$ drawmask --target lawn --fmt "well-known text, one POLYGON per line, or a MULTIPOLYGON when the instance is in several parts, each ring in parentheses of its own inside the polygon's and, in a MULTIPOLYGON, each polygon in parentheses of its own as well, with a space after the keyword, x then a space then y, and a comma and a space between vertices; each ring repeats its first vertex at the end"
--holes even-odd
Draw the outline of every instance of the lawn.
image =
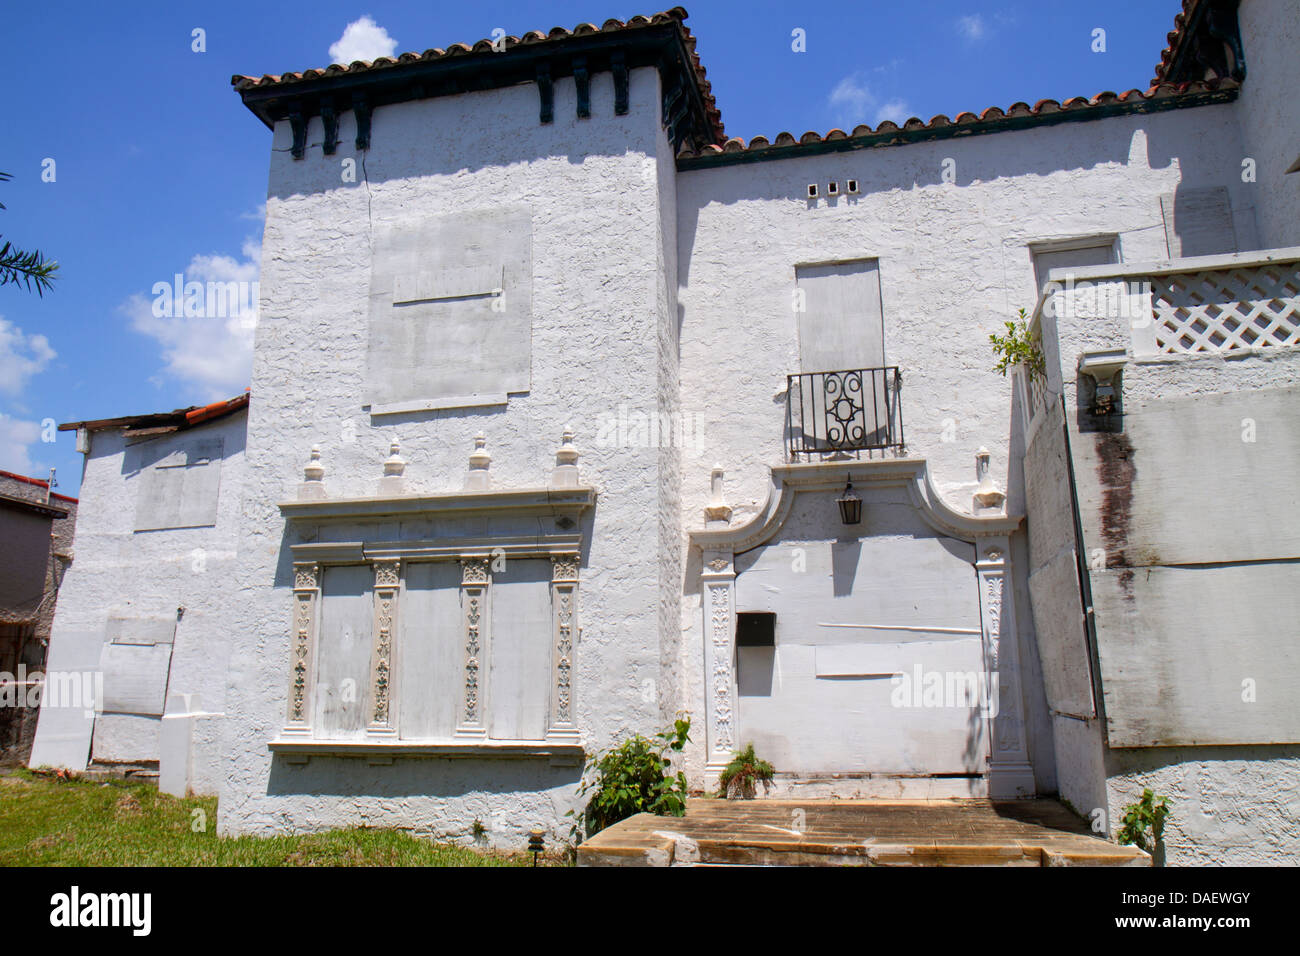
MULTIPOLYGON (((0 777, 0 866, 530 866, 532 857, 437 843, 395 830, 358 828, 299 836, 218 838, 216 834, 216 797, 178 798, 159 793, 151 783, 124 780, 107 782, 57 779, 19 770, 0 777)), ((559 858, 541 860, 543 865, 555 865, 559 858)))

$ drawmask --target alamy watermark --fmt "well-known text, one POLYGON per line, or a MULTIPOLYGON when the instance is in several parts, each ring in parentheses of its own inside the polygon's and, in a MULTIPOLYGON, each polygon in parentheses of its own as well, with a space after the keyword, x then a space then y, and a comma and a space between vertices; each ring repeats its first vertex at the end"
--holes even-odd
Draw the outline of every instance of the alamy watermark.
POLYGON ((26 665, 18 664, 17 673, 0 672, 0 707, 55 708, 78 708, 88 716, 101 712, 103 700, 103 673, 96 671, 27 671, 26 665))
POLYGON ((153 296, 152 313, 155 318, 240 318, 248 328, 256 324, 259 296, 259 280, 185 282, 183 274, 174 274, 173 282, 156 282, 151 289, 153 296))
POLYGON ((705 449, 702 415, 689 413, 648 412, 630 409, 626 404, 620 404, 616 413, 605 414, 600 417, 595 444, 603 448, 662 448, 669 447, 705 449))
POLYGON ((979 708, 982 717, 995 718, 999 712, 999 674, 979 671, 926 671, 918 663, 911 674, 900 672, 893 675, 890 702, 895 708, 979 708))

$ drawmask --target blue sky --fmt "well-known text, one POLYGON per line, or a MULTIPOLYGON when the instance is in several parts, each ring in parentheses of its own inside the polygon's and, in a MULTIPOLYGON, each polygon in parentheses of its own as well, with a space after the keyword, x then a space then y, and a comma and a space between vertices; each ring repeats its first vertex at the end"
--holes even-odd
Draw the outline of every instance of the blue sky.
MULTIPOLYGON (((70 432, 44 442, 40 425, 165 410, 238 394, 247 382, 253 322, 244 320, 157 318, 151 314, 152 286, 183 272, 189 279, 255 280, 258 272, 270 135, 230 90, 232 73, 276 73, 329 65, 335 49, 421 50, 488 37, 497 26, 512 34, 655 12, 601 0, 499 3, 280 1, 65 3, 54 1, 7 8, 0 43, 9 91, 0 137, 0 169, 15 177, 0 187, 0 234, 22 247, 38 247, 61 264, 56 288, 42 298, 11 285, 0 287, 0 468, 40 476, 57 466, 60 492, 76 494, 82 467, 70 432), (205 52, 192 51, 195 28, 204 30, 205 52)), ((696 0, 688 18, 729 133, 747 138, 922 117, 1147 86, 1179 6, 1178 0, 1116 0, 1013 2, 810 0, 801 4, 696 0), (1092 52, 1094 29, 1105 29, 1106 52, 1092 52), (805 30, 807 52, 792 51, 794 29, 805 30)))

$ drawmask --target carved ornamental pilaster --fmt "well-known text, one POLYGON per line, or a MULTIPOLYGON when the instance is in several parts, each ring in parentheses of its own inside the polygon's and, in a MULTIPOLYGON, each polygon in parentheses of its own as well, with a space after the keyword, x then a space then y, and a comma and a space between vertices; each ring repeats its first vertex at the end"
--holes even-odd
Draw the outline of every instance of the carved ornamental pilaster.
POLYGON ((485 718, 485 680, 489 637, 488 628, 487 598, 490 581, 489 558, 462 558, 461 602, 463 615, 464 691, 456 732, 457 737, 485 738, 487 733, 485 718))
POLYGON ((311 735, 314 668, 320 586, 320 566, 314 563, 301 563, 294 566, 293 604, 290 649, 290 677, 287 706, 287 721, 283 733, 287 735, 311 735))
POLYGON ((713 786, 722 769, 729 763, 737 746, 737 698, 734 643, 735 624, 734 605, 734 587, 735 577, 732 553, 720 551, 705 551, 703 555, 703 604, 705 648, 704 653, 707 719, 707 744, 706 785, 713 786))
POLYGON ((991 701, 996 703, 987 716, 989 740, 989 778, 990 796, 997 798, 1032 796, 1035 791, 1034 777, 1028 757, 1025 723, 1025 711, 1020 678, 1017 629, 1010 583, 1009 542, 1004 537, 977 541, 979 556, 976 564, 979 586, 985 665, 991 701))
POLYGON ((548 740, 576 741, 579 735, 576 725, 573 687, 575 648, 578 633, 577 616, 577 596, 579 569, 579 557, 576 553, 552 555, 552 598, 553 630, 552 683, 549 726, 547 733, 548 740))
POLYGON ((374 560, 374 617, 370 680, 370 711, 367 736, 396 736, 396 723, 392 716, 394 705, 393 697, 394 653, 397 608, 400 589, 400 560, 374 560))

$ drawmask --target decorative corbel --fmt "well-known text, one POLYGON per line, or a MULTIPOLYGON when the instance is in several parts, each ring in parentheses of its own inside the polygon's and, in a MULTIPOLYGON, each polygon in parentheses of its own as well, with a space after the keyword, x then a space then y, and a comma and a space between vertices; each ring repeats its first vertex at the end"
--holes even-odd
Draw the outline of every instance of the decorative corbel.
POLYGON ((543 124, 549 124, 553 122, 554 116, 554 90, 549 63, 538 63, 536 70, 536 80, 539 92, 539 121, 543 124))
POLYGON ((573 61, 573 74, 575 83, 577 102, 577 108, 576 112, 578 118, 589 118, 591 114, 590 95, 590 79, 585 57, 575 57, 573 61))
POLYGON ((625 55, 622 50, 615 50, 611 56, 611 68, 614 80, 615 98, 615 115, 626 115, 629 111, 629 73, 626 64, 625 55))
POLYGON ((320 106, 320 112, 323 124, 324 138, 322 146, 324 155, 334 155, 339 143, 337 134, 338 130, 338 117, 334 105, 328 102, 322 102, 320 106))
POLYGON ((368 150, 370 146, 371 134, 371 123, 372 107, 364 92, 354 92, 352 102, 352 107, 356 121, 357 130, 356 134, 355 145, 358 150, 368 150))
POLYGON ((304 159, 308 120, 303 115, 300 104, 294 103, 289 110, 288 115, 292 133, 291 155, 296 160, 304 159))

